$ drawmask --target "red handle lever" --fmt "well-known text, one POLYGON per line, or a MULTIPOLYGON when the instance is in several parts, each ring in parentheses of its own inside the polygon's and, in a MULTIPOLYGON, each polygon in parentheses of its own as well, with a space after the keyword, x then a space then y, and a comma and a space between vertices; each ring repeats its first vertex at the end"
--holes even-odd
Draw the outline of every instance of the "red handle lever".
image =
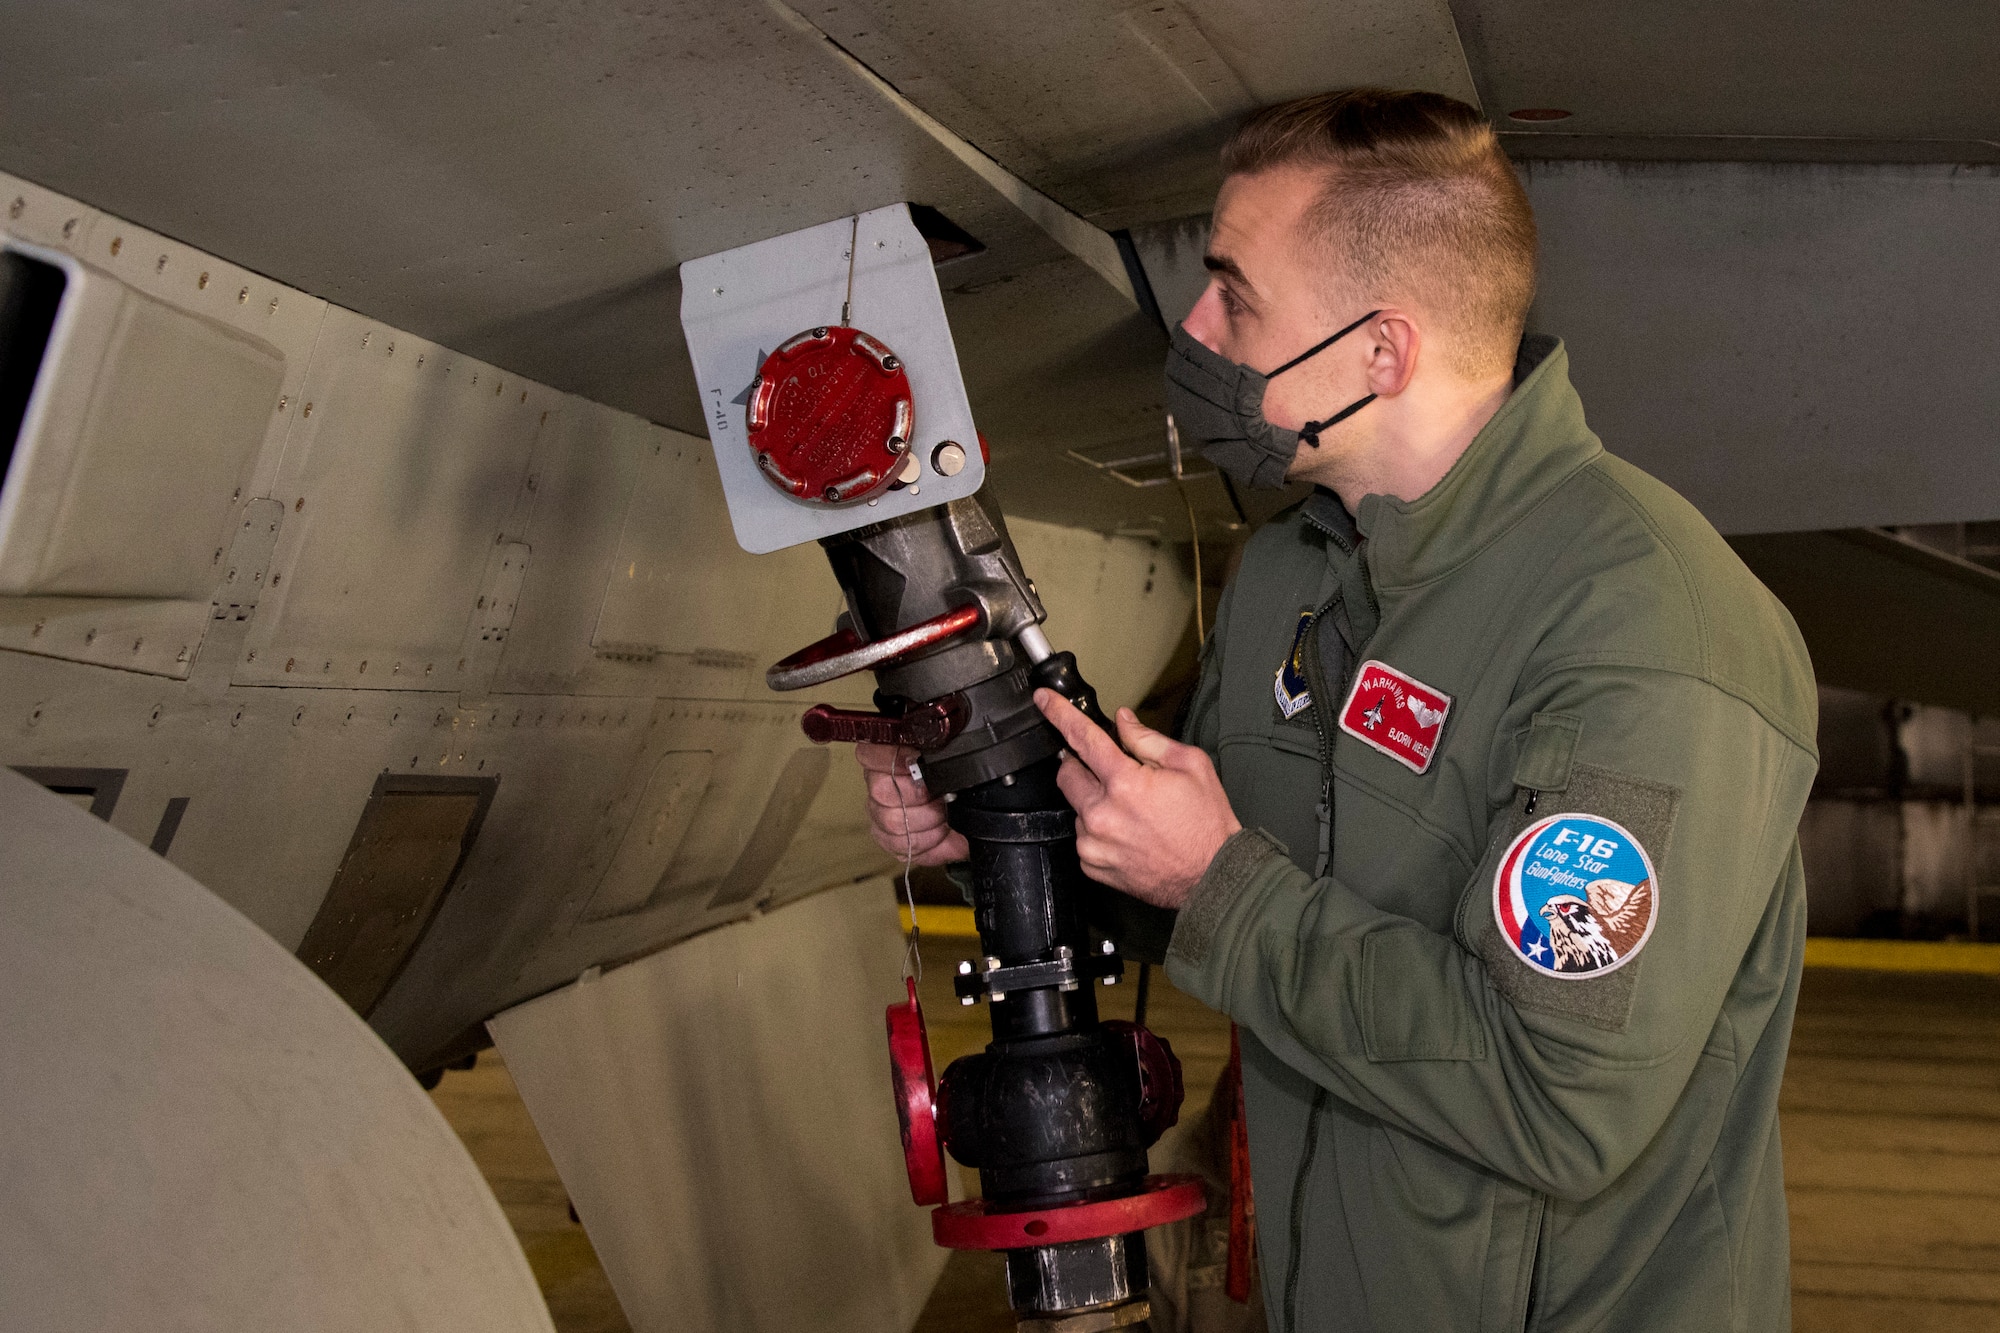
POLYGON ((808 709, 800 719, 805 735, 815 743, 860 742, 911 747, 923 752, 940 748, 955 736, 964 725, 969 711, 963 696, 955 694, 925 703, 898 716, 847 710, 821 704, 808 709))
POLYGON ((790 691, 825 683, 863 670, 890 665, 898 659, 979 626, 983 614, 977 606, 960 607, 878 640, 865 640, 849 628, 841 630, 781 660, 767 669, 767 684, 775 691, 790 691))

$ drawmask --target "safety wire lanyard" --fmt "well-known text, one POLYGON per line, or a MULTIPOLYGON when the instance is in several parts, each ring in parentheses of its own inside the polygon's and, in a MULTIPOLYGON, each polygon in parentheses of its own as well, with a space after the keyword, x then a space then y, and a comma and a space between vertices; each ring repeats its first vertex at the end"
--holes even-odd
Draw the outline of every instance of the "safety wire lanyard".
MULTIPOLYGON (((903 889, 910 916, 910 928, 903 970, 904 977, 922 981, 922 960, 919 948, 920 934, 912 878, 914 856, 913 839, 908 823, 908 808, 901 784, 892 772, 892 783, 895 788, 903 824, 903 889)), ((839 322, 841 326, 850 326, 855 269, 858 258, 858 234, 859 214, 851 217, 845 291, 839 322)), ((916 762, 912 760, 907 768, 913 782, 922 781, 916 762)))
POLYGON ((1189 524, 1192 552, 1197 666, 1204 646, 1206 636, 1203 600, 1203 575, 1198 530, 1198 522, 1190 496, 1183 480, 1176 475, 1175 483, 1186 510, 1189 524))
MULTIPOLYGON (((892 784, 895 788, 903 826, 903 889, 910 916, 910 929, 903 971, 905 978, 922 981, 922 960, 919 947, 920 931, 911 875, 914 857, 912 835, 908 825, 908 813, 901 783, 892 772, 892 784)), ((908 768, 913 781, 920 780, 916 762, 912 760, 908 768)))
POLYGON ((1203 603, 1203 574, 1197 517, 1186 485, 1178 426, 1170 412, 1165 419, 1171 476, 1186 511, 1192 550, 1197 664, 1205 641, 1205 619, 1203 603))
MULTIPOLYGON (((1171 413, 1166 418, 1171 476, 1187 513, 1193 568, 1193 606, 1196 634, 1196 654, 1198 671, 1206 638, 1203 571, 1198 519, 1185 480, 1178 426, 1171 413)), ((1144 1027, 1150 991, 1150 963, 1142 961, 1139 966, 1134 1003, 1134 1023, 1144 1027)))
POLYGON ((839 324, 844 327, 850 325, 854 275, 858 252, 858 213, 851 220, 850 242, 847 258, 848 262, 845 295, 841 309, 839 324))

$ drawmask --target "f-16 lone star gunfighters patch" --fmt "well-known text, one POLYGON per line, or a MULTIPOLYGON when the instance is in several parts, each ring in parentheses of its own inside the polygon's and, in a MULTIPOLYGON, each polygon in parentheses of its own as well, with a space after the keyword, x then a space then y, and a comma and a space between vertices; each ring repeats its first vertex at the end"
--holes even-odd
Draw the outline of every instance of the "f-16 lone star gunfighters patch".
POLYGON ((1341 729, 1420 774, 1426 772, 1433 759, 1451 703, 1450 697, 1377 660, 1363 662, 1338 719, 1341 729))
POLYGON ((1539 820, 1517 835, 1501 859, 1494 886, 1494 911, 1501 934, 1521 959, 1537 972, 1563 979, 1585 979, 1611 973, 1637 955, 1649 937, 1657 916, 1657 881, 1651 860, 1637 838, 1616 822, 1594 815, 1564 812, 1539 820))
POLYGON ((1279 712, 1284 719, 1289 720, 1312 703, 1304 659, 1305 646, 1314 617, 1313 611, 1300 612, 1291 648, 1276 673, 1274 692, 1279 712))

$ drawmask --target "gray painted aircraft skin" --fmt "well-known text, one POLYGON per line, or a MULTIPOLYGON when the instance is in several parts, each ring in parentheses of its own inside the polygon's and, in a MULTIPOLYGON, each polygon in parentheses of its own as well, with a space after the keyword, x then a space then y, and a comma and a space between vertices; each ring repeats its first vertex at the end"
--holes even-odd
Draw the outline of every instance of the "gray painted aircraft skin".
MULTIPOLYGON (((797 715, 812 701, 869 706, 865 676, 785 697, 763 686, 763 667, 828 631, 840 596, 813 545, 753 558, 736 546, 706 441, 540 385, 254 275, 16 180, 0 179, 0 192, 31 201, 10 224, 16 242, 76 264, 81 292, 114 305, 103 340, 87 342, 89 305, 46 369, 9 477, 21 512, 0 542, 0 576, 13 582, 0 623, 0 693, 12 715, 9 763, 72 772, 66 787, 117 784, 100 813, 196 876, 290 947, 368 951, 378 964, 344 972, 348 996, 415 1068, 428 1068, 491 1012, 583 972, 883 867, 861 819, 858 769, 798 734, 797 715), (340 910, 422 913, 307 940, 370 801, 393 805, 396 792, 466 792, 467 854, 441 901, 355 898, 340 910), (201 358, 218 325, 245 354, 201 358), (250 415, 200 410, 262 393, 250 415)), ((1189 592, 1179 559, 1153 538, 1106 536, 1023 519, 1017 536, 1058 606, 1054 628, 1103 658, 1112 697, 1136 700, 1180 635, 1189 592)))
MULTIPOLYGON (((92 810, 81 836, 152 849, 302 960, 413 1070, 429 1070, 482 1046, 490 1018, 636 1327, 688 1314, 688 1283, 715 1289, 703 1327, 762 1327, 811 1301, 825 1327, 877 1328, 912 1319, 942 1260, 903 1184, 897 1130, 877 1047, 902 956, 883 855, 866 832, 859 770, 848 753, 807 743, 798 716, 815 701, 870 707, 866 676, 779 697, 763 685, 764 667, 831 629, 840 595, 814 544, 752 557, 735 542, 708 441, 546 386, 321 300, 14 177, 0 176, 8 273, 63 274, 64 296, 0 497, 0 699, 6 764, 92 810), (873 1274, 830 1312, 824 1281, 782 1297, 738 1263, 762 1244, 806 1273, 873 1274), (846 918, 804 939, 792 904, 838 898, 846 918), (675 944, 698 937, 738 960, 725 981, 675 944), (802 1190, 860 1213, 843 1228, 795 1205, 802 1190), (733 1157, 716 1157, 731 1125, 771 1130, 733 1157), (706 1205, 692 1246, 685 1209, 721 1192, 748 1214, 706 1205), (837 1153, 805 1132, 827 1125, 855 1140, 837 1153), (688 1024, 659 1032, 659 993, 688 1024), (535 1016, 497 1023, 529 1000, 535 1016)), ((1048 631, 1097 661, 1106 699, 1136 703, 1185 632, 1192 588, 1179 553, 1146 531, 1124 536, 1021 518, 1012 533, 1052 608, 1048 631)), ((112 1136, 145 1122, 157 1157, 243 1138, 252 1160, 271 1119, 254 1067, 227 1065, 241 1118, 155 1125, 160 1090, 216 1071, 168 1063, 78 1124, 112 1136)), ((316 1327, 369 1327, 377 1308, 336 1299, 358 1270, 333 1264, 314 1277, 316 1327)), ((174 1044, 231 1038, 196 994, 158 1017, 174 1044)), ((357 1226, 378 1260, 434 1209, 393 1210, 357 1226)), ((84 1068, 108 1054, 54 1009, 31 1017, 84 1068)), ((400 1198, 370 1162, 339 1158, 352 1198, 400 1198)), ((270 1207, 247 1171, 217 1187, 215 1210, 270 1207)), ((450 1155, 432 1163, 448 1196, 483 1187, 450 1155)), ((390 1285, 417 1326, 434 1327, 437 1299, 390 1285)), ((33 1282, 35 1251, 7 1246, 0 1275, 33 1282)), ((13 860, 19 885, 53 891, 41 864, 13 860)), ((138 1215, 159 1202, 138 1186, 114 1198, 138 1215)), ((351 1132, 278 1155, 317 1160, 351 1132)), ((108 1270, 87 1262, 70 1274, 85 1291, 108 1270)), ((146 1304, 122 1278, 110 1309, 146 1304)), ((51 1100, 91 1081, 71 1066, 51 1100)))
MULTIPOLYGON (((811 702, 867 703, 865 682, 776 697, 760 672, 831 624, 838 593, 814 548, 750 558, 732 541, 678 322, 680 262, 902 200, 932 207, 978 244, 936 268, 974 415, 992 442, 991 482, 1052 613, 1049 629, 1117 703, 1138 699, 1182 636, 1189 600, 1180 495, 1161 480, 1161 327, 1192 302, 1218 143, 1250 107, 1354 82, 1430 88, 1477 102, 1504 127, 1542 221, 1545 265, 1535 326, 1568 336, 1583 397, 1606 444, 1675 484, 1731 534, 1956 521, 2000 514, 2000 386, 1986 370, 2000 338, 1999 30, 1977 0, 1835 5, 1600 7, 1521 2, 910 0, 598 7, 363 4, 9 5, 0 16, 0 233, 27 261, 64 270, 76 313, 0 502, 0 763, 24 768, 165 858, 321 973, 405 1063, 423 1069, 466 1050, 492 1017, 558 1159, 636 1327, 794 1327, 806 1298, 735 1264, 743 1227, 688 1244, 688 1198, 723 1189, 778 1213, 804 1183, 877 1201, 847 1218, 866 1255, 795 1241, 802 1272, 895 1272, 888 1308, 822 1294, 814 1327, 882 1327, 936 1272, 916 1209, 895 1205, 894 1153, 858 1156, 846 1182, 786 1120, 851 1115, 856 1143, 894 1136, 877 1068, 788 1101, 750 1073, 796 1057, 781 1028, 861 1051, 886 999, 795 984, 838 963, 783 930, 797 904, 889 868, 866 835, 852 759, 804 744, 796 717, 811 702), (714 1160, 717 1127, 754 1095, 779 1107, 761 1160, 714 1160), (662 1037, 659 1007, 737 1004, 748 974, 769 1010, 662 1037), (627 1173, 592 1154, 605 1118, 660 1127, 620 1143, 627 1173), (702 1312, 643 1272, 669 1239, 702 1312)), ((1203 536, 1235 541, 1245 520, 1211 479, 1189 483, 1203 536)))

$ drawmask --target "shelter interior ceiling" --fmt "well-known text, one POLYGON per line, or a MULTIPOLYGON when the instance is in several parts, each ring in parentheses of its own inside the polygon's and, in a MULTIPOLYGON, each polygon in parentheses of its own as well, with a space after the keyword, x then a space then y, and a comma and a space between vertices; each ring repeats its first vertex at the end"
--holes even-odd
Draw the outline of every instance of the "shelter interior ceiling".
MULTIPOLYGON (((0 100, 0 166, 324 298, 517 372, 683 430, 701 426, 678 320, 680 261, 904 199, 936 207, 987 247, 938 270, 974 405, 996 450, 996 488, 1010 511, 1105 530, 1182 531, 1173 488, 1135 489, 1070 458, 1159 449, 1161 332, 840 57, 843 50, 1002 167, 1110 231, 1203 213, 1215 186, 1214 150, 1234 119, 1252 106, 1357 81, 1429 88, 1480 101, 1496 117, 1522 106, 1562 106, 1576 115, 1550 128, 1509 132, 1516 155, 1981 161, 2000 158, 2000 118, 1991 89, 2000 36, 1982 0, 1925 0, 1892 9, 1786 0, 1750 15, 1713 1, 1581 8, 1545 0, 1026 0, 1006 7, 952 0, 755 0, 602 7, 547 0, 318 6, 177 1, 139 6, 12 6, 0 100)), ((1190 488, 1206 521, 1232 515, 1219 487, 1190 488)))
POLYGON ((1870 161, 2000 161, 2000 113, 1993 72, 2000 64, 2000 25, 1986 0, 1922 0, 1892 7, 1845 0, 1760 0, 1754 5, 1708 0, 1647 4, 1577 4, 1556 0, 1454 0, 1452 7, 1481 99, 1495 116, 1520 108, 1557 107, 1577 113, 1568 120, 1510 135, 1508 147, 1516 156, 1638 156, 1675 159, 1870 161))

